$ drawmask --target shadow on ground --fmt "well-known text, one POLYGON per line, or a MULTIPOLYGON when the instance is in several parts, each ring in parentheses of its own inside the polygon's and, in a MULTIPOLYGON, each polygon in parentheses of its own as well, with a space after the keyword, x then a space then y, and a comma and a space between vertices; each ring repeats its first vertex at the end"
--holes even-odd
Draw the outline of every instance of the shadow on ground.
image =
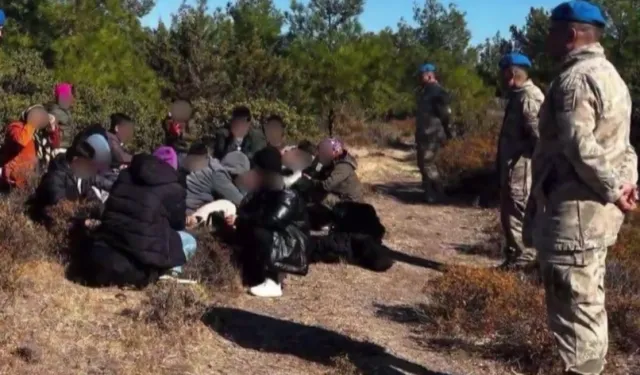
POLYGON ((394 261, 401 262, 411 265, 443 272, 446 270, 446 265, 443 263, 426 259, 419 257, 400 252, 395 250, 389 249, 389 253, 391 257, 394 261))
POLYGON ((332 366, 337 358, 347 357, 358 370, 365 374, 396 375, 405 374, 428 375, 447 375, 431 371, 419 365, 387 353, 383 347, 372 343, 357 341, 338 333, 320 327, 310 326, 257 314, 239 309, 212 307, 203 318, 203 322, 226 339, 244 348, 271 353, 277 353, 296 356, 301 359, 325 365, 332 366))

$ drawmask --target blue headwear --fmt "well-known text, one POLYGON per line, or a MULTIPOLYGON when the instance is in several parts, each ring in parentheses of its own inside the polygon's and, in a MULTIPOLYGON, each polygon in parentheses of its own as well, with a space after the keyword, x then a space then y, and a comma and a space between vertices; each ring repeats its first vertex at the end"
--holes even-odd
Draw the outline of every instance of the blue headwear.
POLYGON ((422 65, 421 65, 419 69, 420 73, 428 73, 435 72, 436 70, 436 66, 430 63, 426 63, 422 65))
POLYGON ((590 24, 600 27, 605 27, 606 21, 602 11, 598 6, 590 2, 582 0, 574 0, 572 1, 564 2, 552 10, 550 19, 553 21, 563 21, 590 24))
POLYGON ((3 27, 5 24, 6 19, 4 11, 1 8, 0 11, 0 27, 3 27))
POLYGON ((513 66, 519 66, 527 68, 531 68, 532 64, 530 60, 526 55, 517 52, 513 52, 504 55, 499 62, 499 68, 504 69, 513 66))

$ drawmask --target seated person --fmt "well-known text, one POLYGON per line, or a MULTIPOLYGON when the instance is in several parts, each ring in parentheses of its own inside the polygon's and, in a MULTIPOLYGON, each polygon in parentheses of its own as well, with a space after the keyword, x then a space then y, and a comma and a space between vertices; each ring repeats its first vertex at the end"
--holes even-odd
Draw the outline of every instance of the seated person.
POLYGON ((300 180, 305 172, 313 163, 315 156, 307 151, 296 146, 296 147, 285 149, 282 154, 283 162, 283 166, 284 182, 286 187, 290 187, 300 180))
POLYGON ((250 170, 250 162, 246 155, 239 151, 235 151, 228 154, 220 161, 210 156, 206 146, 200 143, 192 144, 185 161, 185 168, 188 173, 186 177, 186 187, 187 191, 186 202, 189 227, 206 220, 212 212, 223 211, 224 216, 235 215, 237 207, 245 196, 246 182, 249 181, 248 174, 253 174, 250 170))
POLYGON ((268 145, 277 148, 282 154, 287 147, 284 138, 286 125, 281 117, 276 115, 271 115, 273 116, 268 117, 266 122, 263 126, 263 131, 265 135, 266 139, 268 145))
POLYGON ((237 217, 231 216, 226 221, 230 227, 235 228, 236 242, 241 250, 240 257, 245 275, 250 278, 255 278, 254 286, 249 290, 251 294, 261 297, 278 297, 282 295, 282 282, 284 273, 290 273, 304 275, 308 272, 307 255, 310 242, 304 203, 295 191, 284 188, 281 174, 282 166, 280 151, 272 147, 267 147, 255 154, 255 168, 259 181, 258 189, 247 196, 239 208, 237 217))
POLYGON ((76 260, 80 265, 74 268, 82 271, 81 277, 85 283, 96 286, 105 286, 110 285, 143 287, 156 281, 167 273, 181 273, 181 267, 196 250, 196 242, 194 237, 184 231, 186 214, 186 191, 180 183, 177 170, 177 155, 172 148, 164 146, 155 151, 153 155, 140 154, 133 157, 130 167, 122 171, 112 189, 106 203, 99 227, 95 230, 92 245, 76 260))
POLYGON ((313 183, 317 197, 317 201, 331 209, 337 202, 344 201, 363 202, 363 187, 356 173, 357 165, 357 161, 347 152, 342 142, 334 138, 327 138, 320 143, 318 147, 318 159, 322 167, 315 178, 312 178, 313 183))
POLYGON ((134 132, 134 121, 128 116, 121 113, 115 113, 110 116, 110 127, 107 136, 112 158, 111 167, 118 170, 123 165, 127 165, 131 162, 133 155, 125 150, 124 145, 133 140, 134 132))
POLYGON ((47 111, 42 105, 35 105, 30 107, 23 112, 19 121, 12 123, 7 127, 4 142, 0 151, 0 168, 2 168, 2 187, 6 190, 13 188, 27 188, 31 176, 46 168, 47 160, 41 151, 42 145, 37 134, 45 132, 50 135, 41 139, 47 139, 52 144, 60 141, 52 138, 58 137, 58 133, 51 128, 51 120, 47 111))
POLYGON ((216 134, 214 144, 214 156, 221 161, 227 153, 234 151, 241 151, 251 160, 256 152, 260 150, 266 146, 266 141, 262 132, 253 129, 251 113, 247 107, 236 107, 233 111, 229 126, 221 129, 216 134))
POLYGON ((200 127, 193 119, 193 109, 191 103, 186 100, 180 99, 172 102, 170 106, 168 114, 163 123, 163 129, 165 136, 164 145, 172 147, 178 156, 178 163, 181 167, 191 144, 197 141, 200 134, 200 127))
POLYGON ((30 203, 32 214, 36 220, 43 220, 46 215, 45 211, 47 207, 53 206, 63 200, 73 201, 86 200, 100 200, 92 188, 98 168, 94 160, 96 154, 95 150, 87 141, 82 142, 75 142, 73 146, 67 149, 66 153, 57 155, 50 164, 48 170, 42 178, 35 192, 35 196, 30 203))

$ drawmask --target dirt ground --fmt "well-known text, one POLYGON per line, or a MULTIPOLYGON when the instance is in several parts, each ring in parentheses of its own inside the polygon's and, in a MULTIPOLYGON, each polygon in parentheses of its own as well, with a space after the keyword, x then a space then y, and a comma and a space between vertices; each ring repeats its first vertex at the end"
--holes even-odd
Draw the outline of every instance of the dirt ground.
POLYGON ((145 304, 145 292, 110 289, 89 289, 66 281, 61 265, 38 262, 26 265, 23 271, 24 283, 14 300, 0 307, 0 374, 232 374, 319 374, 512 374, 510 370, 495 362, 477 360, 458 353, 439 353, 422 346, 412 325, 403 316, 408 308, 429 300, 423 289, 430 279, 438 276, 438 264, 464 263, 484 266, 496 263, 486 258, 464 254, 464 249, 481 239, 483 225, 491 219, 492 212, 460 205, 431 206, 420 203, 419 178, 410 151, 385 150, 375 151, 357 150, 360 178, 371 187, 369 199, 376 207, 388 231, 386 242, 395 252, 396 263, 387 273, 377 274, 350 265, 312 265, 309 275, 303 278, 291 277, 286 280, 284 298, 270 300, 253 298, 243 293, 222 296, 206 303, 210 306, 203 320, 195 319, 165 330, 135 317, 136 311, 145 304))

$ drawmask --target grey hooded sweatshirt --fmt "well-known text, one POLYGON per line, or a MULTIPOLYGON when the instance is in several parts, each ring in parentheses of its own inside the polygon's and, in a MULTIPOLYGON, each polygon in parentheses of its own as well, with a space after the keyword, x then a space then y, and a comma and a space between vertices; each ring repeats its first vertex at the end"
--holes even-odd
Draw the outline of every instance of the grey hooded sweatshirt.
POLYGON ((191 214, 201 207, 216 200, 222 199, 229 200, 238 207, 245 195, 234 183, 234 177, 248 171, 250 167, 249 159, 245 155, 240 152, 231 152, 221 162, 215 158, 209 157, 209 163, 205 168, 192 172, 187 175, 187 195, 186 200, 187 210, 187 214, 191 214))

